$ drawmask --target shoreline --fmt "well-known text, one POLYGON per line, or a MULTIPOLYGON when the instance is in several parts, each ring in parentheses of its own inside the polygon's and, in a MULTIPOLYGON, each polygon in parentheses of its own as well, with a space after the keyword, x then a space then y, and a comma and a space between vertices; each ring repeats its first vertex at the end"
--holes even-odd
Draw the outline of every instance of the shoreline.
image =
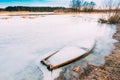
POLYGON ((115 47, 115 49, 113 49, 111 54, 110 55, 105 57, 105 63, 99 66, 96 66, 88 63, 84 64, 85 67, 80 66, 76 65, 76 66, 71 68, 68 70, 66 69, 61 72, 59 76, 60 77, 58 77, 54 80, 68 80, 65 75, 70 75, 69 78, 69 80, 119 80, 120 78, 120 24, 116 25, 116 30, 117 30, 115 34, 113 35, 113 39, 117 39, 115 40, 119 41, 114 43, 115 47))
POLYGON ((24 11, 0 11, 0 15, 9 15, 7 16, 14 15, 47 15, 56 14, 53 12, 36 12, 24 11))
POLYGON ((37 14, 42 13, 47 13, 60 14, 96 14, 107 13, 105 12, 55 12, 57 11, 51 12, 34 12, 30 11, 32 12, 28 11, 0 11, 0 15, 4 15, 2 14, 7 15, 13 15, 26 14, 39 13, 37 14))
POLYGON ((0 11, 0 14, 8 15, 9 13, 9 15, 14 14, 26 14, 31 12, 25 11, 0 11))

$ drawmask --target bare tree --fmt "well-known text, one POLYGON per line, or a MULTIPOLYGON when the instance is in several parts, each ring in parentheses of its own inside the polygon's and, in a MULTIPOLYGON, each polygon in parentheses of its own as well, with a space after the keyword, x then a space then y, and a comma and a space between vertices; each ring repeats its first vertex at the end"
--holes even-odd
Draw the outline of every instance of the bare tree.
POLYGON ((95 2, 92 1, 90 2, 85 1, 83 5, 83 10, 89 12, 94 10, 94 6, 96 5, 95 2))
POLYGON ((72 0, 71 5, 72 9, 75 9, 73 10, 77 12, 82 11, 88 11, 86 12, 90 11, 93 11, 95 4, 96 6, 95 2, 92 1, 90 2, 82 0, 72 0))
POLYGON ((88 8, 89 4, 86 0, 83 5, 84 5, 83 9, 84 11, 88 11, 88 8))
POLYGON ((93 11, 96 4, 95 2, 91 1, 89 4, 90 11, 93 11))
POLYGON ((81 11, 84 1, 85 0, 72 0, 71 5, 72 9, 74 9, 74 11, 79 12, 77 11, 81 11))

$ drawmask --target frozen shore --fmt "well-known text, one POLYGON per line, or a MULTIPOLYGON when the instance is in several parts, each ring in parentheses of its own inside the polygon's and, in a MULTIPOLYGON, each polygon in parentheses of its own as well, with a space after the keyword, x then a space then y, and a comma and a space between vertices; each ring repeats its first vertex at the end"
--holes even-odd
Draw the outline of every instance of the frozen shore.
MULTIPOLYGON (((1 49, 0 64, 2 65, 0 68, 0 79, 3 80, 8 80, 6 79, 13 80, 23 80, 21 79, 30 80, 48 80, 52 79, 58 75, 59 75, 59 72, 53 72, 51 77, 51 72, 48 71, 44 65, 40 64, 41 59, 46 55, 50 54, 55 51, 58 50, 67 45, 71 45, 86 39, 95 38, 97 42, 96 46, 93 52, 89 55, 83 60, 79 60, 74 63, 70 64, 71 65, 74 64, 84 63, 84 60, 88 62, 98 65, 104 63, 104 57, 110 55, 112 50, 114 47, 113 45, 114 41, 112 37, 115 32, 115 26, 113 25, 108 25, 102 24, 104 25, 98 24, 98 22, 97 21, 101 14, 81 14, 51 15, 42 15, 44 16, 38 15, 28 15, 28 14, 24 16, 23 15, 17 16, 19 15, 12 16, 14 15, 6 15, 4 14, 0 16, 0 22, 1 20, 0 27, 0 51, 1 49)), ((77 67, 73 70, 79 72, 79 67, 77 67)), ((65 68, 70 65, 65 65, 67 66, 60 68, 60 70, 65 68)), ((74 72, 74 76, 78 75, 77 78, 80 75, 75 73, 77 72, 74 72)), ((91 67, 95 68, 91 64, 90 71, 91 73, 91 67)), ((86 66, 88 64, 82 64, 85 69, 84 65, 86 66)), ((68 79, 66 80, 70 80, 72 79, 68 79)), ((68 73, 70 70, 68 71, 67 69, 68 73)), ((67 76, 67 75, 68 74, 64 75, 67 76)), ((33 13, 36 14, 38 13, 33 13)))
POLYGON ((70 77, 69 75, 69 79, 72 80, 79 80, 77 79, 82 80, 94 80, 92 79, 99 80, 119 80, 120 78, 120 24, 116 26, 117 31, 116 32, 113 36, 114 40, 115 39, 119 41, 114 43, 114 44, 116 48, 113 50, 111 55, 107 56, 106 55, 105 62, 105 63, 99 66, 91 65, 93 64, 86 63, 82 64, 84 65, 84 69, 82 66, 79 66, 75 65, 78 67, 74 68, 73 66, 73 69, 69 69, 69 71, 66 71, 67 69, 65 71, 61 72, 60 76, 55 80, 69 80, 64 76, 66 76, 65 73, 70 72, 68 73, 72 76, 70 77))

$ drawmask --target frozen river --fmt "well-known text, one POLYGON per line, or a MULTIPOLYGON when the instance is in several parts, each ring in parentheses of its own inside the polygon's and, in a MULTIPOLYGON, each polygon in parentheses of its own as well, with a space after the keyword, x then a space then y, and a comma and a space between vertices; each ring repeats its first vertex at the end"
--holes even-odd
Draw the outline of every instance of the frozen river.
POLYGON ((40 15, 35 16, 35 15, 30 17, 28 16, 11 16, 1 15, 0 18, 0 80, 44 80, 52 80, 53 77, 57 76, 59 71, 61 70, 61 68, 53 72, 52 77, 51 76, 51 72, 46 69, 46 67, 41 64, 40 61, 42 57, 60 49, 67 45, 75 43, 80 41, 81 40, 93 38, 96 40, 96 46, 92 53, 85 57, 85 60, 93 64, 98 65, 104 63, 104 57, 110 54, 112 49, 114 48, 113 44, 114 40, 113 41, 112 36, 115 32, 115 27, 114 25, 110 25, 100 24, 97 22, 98 17, 101 15, 97 14, 80 14, 74 15, 76 14, 70 15, 45 15, 40 16, 40 15))

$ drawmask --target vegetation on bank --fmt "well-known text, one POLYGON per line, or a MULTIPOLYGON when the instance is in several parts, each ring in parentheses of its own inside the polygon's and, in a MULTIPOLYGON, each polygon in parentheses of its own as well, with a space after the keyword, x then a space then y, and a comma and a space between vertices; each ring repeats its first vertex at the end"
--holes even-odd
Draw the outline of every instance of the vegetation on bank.
MULTIPOLYGON (((106 13, 104 12, 109 13, 119 11, 120 13, 120 8, 117 7, 117 11, 115 8, 111 8, 112 7, 110 6, 109 5, 110 8, 109 8, 104 7, 103 9, 99 9, 95 8, 97 6, 95 2, 91 1, 81 0, 71 0, 70 5, 69 7, 34 7, 30 6, 32 7, 26 6, 9 6, 5 8, 0 8, 0 11, 23 11, 38 12, 66 12, 64 13, 71 12, 102 12, 106 13)), ((112 3, 112 0, 110 0, 110 2, 107 4, 111 5, 109 4, 111 2, 112 3)), ((107 1, 109 0, 107 0, 105 0, 107 1)))
POLYGON ((95 8, 96 3, 92 1, 89 2, 84 0, 72 0, 71 3, 71 9, 75 12, 82 12, 80 11, 89 12, 94 11, 94 6, 95 8))
POLYGON ((101 17, 98 21, 101 23, 113 24, 120 23, 120 1, 118 0, 105 0, 102 5, 102 7, 98 9, 96 8, 94 7, 96 7, 96 3, 92 1, 80 0, 71 0, 70 5, 70 7, 69 8, 63 7, 36 7, 20 6, 9 6, 5 8, 0 8, 0 11, 23 11, 38 12, 49 12, 62 13, 60 12, 64 13, 68 13, 71 12, 69 13, 74 12, 72 13, 76 12, 74 13, 87 12, 98 12, 96 13, 102 12, 107 14, 107 17, 106 15, 101 17))
POLYGON ((63 9, 64 10, 66 8, 62 7, 35 7, 21 6, 9 6, 7 7, 2 9, 1 7, 0 11, 25 11, 38 12, 53 12, 54 10, 63 9))
POLYGON ((116 24, 120 23, 120 1, 116 0, 106 0, 105 5, 106 6, 102 7, 108 9, 108 11, 106 11, 107 16, 102 16, 100 19, 99 17, 99 22, 104 23, 112 24, 116 24))
MULTIPOLYGON (((37 12, 66 12, 64 13, 70 12, 74 12, 72 13, 76 12, 74 13, 79 12, 99 12, 97 13, 102 12, 104 13, 109 12, 114 12, 115 10, 114 9, 110 11, 107 9, 99 9, 85 10, 76 10, 71 7, 70 8, 62 7, 35 7, 21 6, 9 6, 5 8, 0 8, 0 11, 24 11, 37 12)), ((119 11, 120 13, 120 8, 119 11)))
POLYGON ((99 18, 99 22, 102 23, 112 24, 116 24, 120 23, 120 14, 114 14, 116 15, 109 16, 107 19, 103 17, 101 18, 99 18))
POLYGON ((26 11, 41 12, 53 12, 57 10, 57 11, 68 12, 80 12, 80 11, 84 12, 82 11, 86 12, 93 11, 96 4, 96 3, 92 1, 90 2, 82 0, 72 0, 69 8, 61 7, 35 7, 21 6, 9 6, 5 8, 0 8, 0 11, 26 11))

